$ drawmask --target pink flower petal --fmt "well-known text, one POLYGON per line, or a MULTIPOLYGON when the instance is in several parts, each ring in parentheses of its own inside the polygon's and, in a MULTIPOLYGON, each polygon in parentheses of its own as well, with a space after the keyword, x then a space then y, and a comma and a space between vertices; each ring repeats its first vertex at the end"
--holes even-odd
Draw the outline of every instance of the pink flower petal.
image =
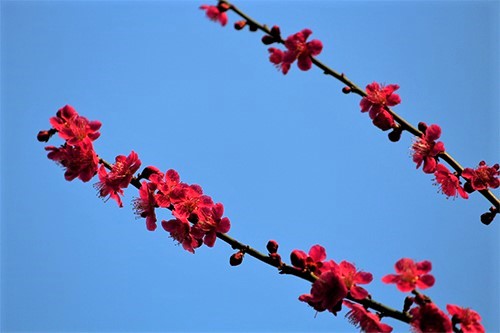
POLYGON ((323 48, 323 45, 321 41, 316 39, 314 40, 313 40, 306 44, 309 52, 312 56, 315 56, 320 54, 323 48))
POLYGON ((309 256, 315 261, 317 262, 320 261, 324 261, 326 258, 326 250, 321 245, 317 244, 313 246, 312 246, 309 252, 309 256))
POLYGON ((369 294, 364 288, 360 287, 355 285, 350 288, 350 293, 353 298, 359 300, 365 299, 369 294))
POLYGON ((436 141, 441 135, 441 130, 440 126, 436 125, 437 124, 433 124, 428 127, 427 127, 425 135, 428 140, 431 141, 436 141))
POLYGON ((373 275, 371 273, 365 272, 359 272, 357 273, 356 274, 354 280, 355 283, 362 284, 366 284, 370 283, 373 279, 373 275))
POLYGON ((431 275, 424 275, 420 277, 416 284, 418 288, 423 289, 425 289, 433 286, 435 282, 435 278, 431 275))

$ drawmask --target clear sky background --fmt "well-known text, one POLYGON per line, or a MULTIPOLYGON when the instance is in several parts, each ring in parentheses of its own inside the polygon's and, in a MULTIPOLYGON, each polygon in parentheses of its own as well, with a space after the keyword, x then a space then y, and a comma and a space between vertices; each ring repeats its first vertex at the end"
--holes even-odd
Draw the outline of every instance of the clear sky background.
MULTIPOLYGON (((477 193, 468 200, 445 198, 432 183, 433 176, 416 169, 410 155, 411 136, 405 134, 399 143, 391 143, 359 109, 359 97, 341 94, 342 85, 316 69, 303 73, 294 65, 285 77, 268 61, 267 47, 260 43, 261 34, 232 29, 236 16, 229 13, 230 24, 224 28, 206 19, 198 7, 207 1, 1 1, 1 328, 2 332, 125 331, 356 332, 341 314, 319 313, 296 299, 311 290, 309 282, 281 274, 248 256, 240 267, 229 267, 228 260, 234 250, 219 240, 214 248, 201 247, 194 256, 175 244, 161 228, 148 233, 143 219, 136 220, 129 202, 139 194, 133 187, 125 191, 124 208, 98 199, 92 182, 64 181, 63 170, 45 157, 44 144, 35 141, 38 130, 50 128, 48 120, 62 105, 71 104, 86 118, 102 121, 101 138, 94 143, 98 153, 110 162, 117 155, 136 151, 145 165, 176 169, 184 182, 200 184, 217 202, 222 202, 232 223, 230 235, 263 251, 268 239, 277 239, 284 260, 294 248, 308 251, 313 244, 323 244, 331 260, 349 260, 375 277, 367 288, 376 300, 401 310, 405 295, 379 281, 401 257, 432 261, 436 285, 425 291, 443 310, 448 303, 477 309, 488 332, 500 332, 499 219, 487 227, 478 218, 491 205, 477 193)), ((399 84, 402 103, 394 109, 415 125, 420 121, 441 124, 446 149, 464 166, 474 167, 483 159, 489 164, 499 163, 499 72, 499 1, 450 2, 238 1, 234 4, 262 23, 280 25, 284 37, 307 27, 313 30, 312 38, 323 40, 324 50, 318 58, 362 86, 375 81, 399 84)), ((397 333, 408 331, 408 326, 387 318, 397 333)), ((168 212, 161 212, 158 219, 170 219, 168 212)), ((55 136, 50 144, 63 143, 55 136)))

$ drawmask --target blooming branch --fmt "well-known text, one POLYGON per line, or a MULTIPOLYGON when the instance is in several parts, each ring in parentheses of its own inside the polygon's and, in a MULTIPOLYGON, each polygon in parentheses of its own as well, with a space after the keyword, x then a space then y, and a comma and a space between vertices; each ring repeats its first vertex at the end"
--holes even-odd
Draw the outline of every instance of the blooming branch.
MULTIPOLYGON (((401 293, 408 293, 398 310, 373 300, 368 286, 373 280, 373 274, 358 269, 353 263, 343 260, 339 262, 328 258, 326 249, 317 243, 306 252, 297 248, 290 253, 290 264, 283 262, 278 243, 272 239, 266 244, 267 255, 229 236, 231 221, 224 213, 224 205, 206 194, 200 185, 184 183, 177 171, 170 169, 164 172, 154 166, 148 166, 137 174, 142 164, 137 153, 133 151, 126 155, 118 155, 112 164, 99 157, 95 151, 93 144, 100 136, 101 123, 79 115, 73 107, 65 105, 49 121, 53 128, 38 132, 37 140, 47 142, 56 134, 65 141, 60 147, 46 146, 47 157, 63 167, 65 180, 88 182, 97 175, 99 180, 94 184, 99 197, 115 200, 119 207, 123 207, 122 198, 129 184, 138 189, 140 195, 132 200, 134 212, 140 218, 144 218, 147 231, 157 231, 157 209, 165 209, 173 215, 171 219, 161 221, 162 230, 185 250, 193 254, 204 245, 214 248, 217 238, 236 251, 228 258, 231 266, 242 265, 245 256, 250 256, 277 269, 280 274, 293 275, 311 283, 310 290, 298 296, 298 300, 305 303, 318 312, 331 312, 334 316, 345 310, 348 321, 363 332, 390 332, 394 329, 382 321, 388 317, 407 323, 414 332, 484 332, 480 315, 473 310, 452 304, 446 304, 447 313, 419 290, 431 288, 435 283, 431 262, 426 260, 417 262, 409 258, 402 258, 395 263, 395 274, 387 274, 380 280, 387 284, 394 284, 401 293)), ((262 42, 266 45, 283 44, 284 48, 268 47, 269 61, 285 76, 295 63, 300 70, 307 71, 315 66, 344 84, 342 91, 346 94, 354 93, 360 96, 360 110, 369 116, 373 124, 382 131, 389 131, 388 136, 392 142, 399 141, 403 130, 413 134, 412 159, 423 172, 434 176, 435 185, 448 197, 468 198, 469 193, 478 191, 494 205, 480 217, 484 224, 490 224, 500 208, 500 202, 489 189, 499 188, 499 164, 489 166, 482 160, 476 168, 464 168, 449 155, 441 138, 441 127, 435 124, 428 126, 422 122, 415 128, 390 108, 401 104, 398 84, 383 85, 377 82, 369 83, 365 89, 359 88, 344 75, 331 69, 315 58, 323 49, 323 43, 317 39, 310 39, 312 32, 308 27, 283 39, 278 25, 270 28, 255 21, 226 0, 219 0, 217 5, 204 5, 200 7, 209 19, 223 26, 228 24, 228 11, 232 11, 243 19, 233 25, 238 31, 248 27, 250 31, 263 30, 262 42), (444 165, 444 160, 452 170, 444 165)))
MULTIPOLYGON (((409 324, 418 332, 424 332, 426 327, 438 328, 451 333, 452 320, 425 296, 417 292, 416 288, 428 288, 434 284, 434 277, 429 274, 432 265, 427 261, 416 263, 410 259, 404 258, 398 261, 395 266, 397 274, 389 274, 381 279, 386 283, 396 283, 400 291, 414 293, 416 297, 407 297, 401 312, 373 300, 368 291, 358 285, 372 283, 373 277, 371 273, 358 271, 354 265, 344 260, 338 264, 333 260, 327 260, 326 250, 320 244, 312 246, 308 253, 301 250, 294 250, 290 255, 291 265, 284 263, 278 253, 278 243, 272 240, 267 243, 267 255, 227 235, 230 228, 229 218, 223 216, 224 209, 222 203, 214 203, 211 197, 207 196, 199 185, 190 185, 182 182, 178 173, 172 169, 163 174, 157 167, 149 166, 136 176, 141 164, 138 155, 132 151, 128 156, 118 155, 112 165, 100 157, 96 163, 89 164, 89 159, 79 158, 71 159, 71 163, 67 162, 67 157, 62 158, 56 157, 60 150, 73 149, 89 149, 92 162, 98 157, 91 145, 91 138, 83 136, 82 140, 75 140, 76 133, 60 135, 65 141, 61 148, 47 147, 49 151, 48 158, 54 160, 66 168, 65 179, 72 181, 84 171, 80 179, 86 183, 97 174, 100 180, 96 185, 101 197, 108 195, 117 201, 119 207, 123 207, 120 196, 124 194, 124 190, 130 184, 139 190, 139 197, 133 200, 133 205, 137 215, 146 219, 146 226, 149 231, 156 231, 156 218, 155 209, 166 209, 172 212, 174 219, 162 222, 163 229, 186 250, 192 253, 203 244, 213 248, 216 237, 238 251, 230 257, 230 265, 235 266, 241 264, 245 255, 249 255, 260 261, 277 268, 280 274, 293 275, 312 283, 310 293, 300 295, 298 299, 308 304, 318 312, 329 311, 335 315, 342 310, 342 304, 351 310, 345 315, 349 321, 365 332, 379 331, 384 332, 392 332, 392 327, 379 321, 384 317, 390 317, 409 324), (411 308, 412 303, 417 305, 411 308)), ((453 317, 453 322, 466 329, 475 329, 482 328, 479 315, 472 310, 465 310, 455 305, 448 305, 448 310, 453 317)), ((45 132, 58 133, 57 129, 53 128, 45 132)), ((460 331, 453 325, 454 332, 460 331)))
MULTIPOLYGON (((440 167, 441 171, 436 177, 437 183, 444 184, 437 179, 442 180, 446 178, 457 184, 455 192, 465 199, 469 198, 458 177, 463 177, 466 181, 474 178, 471 169, 462 167, 449 153, 444 151, 444 145, 440 142, 434 143, 434 139, 439 138, 440 133, 436 136, 431 133, 427 133, 427 125, 420 123, 417 129, 390 108, 400 103, 400 97, 393 92, 400 87, 394 84, 383 87, 376 82, 367 85, 365 90, 356 85, 342 73, 335 71, 318 60, 315 56, 321 52, 323 45, 321 41, 315 40, 306 43, 306 39, 313 32, 309 29, 305 29, 285 39, 282 38, 280 28, 275 25, 271 29, 266 25, 261 24, 247 15, 227 0, 219 0, 217 8, 222 8, 224 13, 232 11, 243 19, 235 23, 235 29, 241 30, 248 25, 250 32, 259 30, 265 33, 261 40, 266 46, 274 43, 286 45, 286 52, 273 47, 268 49, 270 62, 280 69, 286 75, 292 63, 297 59, 300 70, 309 70, 313 64, 326 74, 333 77, 345 85, 342 90, 345 94, 354 93, 363 98, 360 103, 362 112, 369 112, 374 125, 384 131, 391 130, 388 136, 391 141, 395 142, 399 140, 403 131, 407 131, 415 137, 415 142, 412 147, 414 152, 413 159, 419 167, 423 161, 425 173, 434 173, 440 159, 444 161, 455 171, 445 174, 444 169, 440 167), (456 183, 453 177, 457 179, 456 183)), ((469 188, 469 192, 476 190, 480 193, 493 205, 488 212, 481 215, 481 221, 486 225, 490 224, 500 209, 500 201, 489 189, 498 187, 498 170, 495 163, 488 175, 488 181, 482 181, 483 186, 469 188)), ((450 196, 451 191, 448 185, 442 191, 445 195, 450 196)), ((431 131, 435 130, 437 125, 431 125, 431 131)), ((474 182, 478 183, 477 176, 474 182)))

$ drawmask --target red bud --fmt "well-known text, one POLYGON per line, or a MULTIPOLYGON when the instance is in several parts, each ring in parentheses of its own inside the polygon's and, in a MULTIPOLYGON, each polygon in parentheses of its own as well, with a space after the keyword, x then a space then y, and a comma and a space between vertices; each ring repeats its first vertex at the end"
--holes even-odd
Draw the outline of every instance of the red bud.
POLYGON ((421 132, 425 133, 427 128, 427 124, 423 122, 419 122, 418 124, 418 128, 421 132))
POLYGON ((303 251, 297 250, 293 250, 290 256, 291 262, 293 266, 299 268, 304 269, 306 265, 306 260, 307 256, 303 251))
POLYGON ((282 263, 281 256, 277 253, 270 253, 269 256, 277 266, 280 266, 282 263))
POLYGON ((240 251, 238 252, 233 254, 230 258, 230 265, 233 266, 237 266, 241 264, 243 260, 244 253, 240 251))
POLYGON ((144 168, 140 175, 141 178, 148 179, 149 181, 149 177, 153 174, 160 174, 161 172, 157 167, 153 166, 146 166, 148 167, 144 168))
POLYGON ((397 142, 400 140, 402 132, 402 128, 399 126, 397 127, 395 127, 388 135, 389 140, 392 142, 397 142))
POLYGON ((56 130, 52 129, 48 130, 44 130, 40 131, 37 135, 37 140, 40 142, 48 142, 51 136, 56 133, 56 130))
POLYGON ((278 39, 282 38, 281 37, 280 30, 279 26, 275 25, 271 28, 270 34, 272 35, 272 36, 277 38, 278 39))
POLYGON ((481 215, 481 222, 486 225, 492 224, 491 223, 494 219, 497 213, 487 212, 481 215))
POLYGON ((268 45, 272 44, 276 42, 276 39, 273 37, 269 35, 264 35, 261 40, 263 44, 268 45))
POLYGON ((220 12, 224 12, 230 9, 230 5, 226 3, 219 3, 218 6, 217 6, 220 12))
POLYGON ((240 30, 244 28, 246 26, 247 22, 246 20, 240 20, 242 21, 238 21, 234 23, 234 27, 236 30, 240 30))
POLYGON ((346 86, 342 88, 342 92, 345 94, 349 94, 351 92, 351 88, 348 86, 346 86))
POLYGON ((272 254, 273 253, 277 253, 278 247, 279 247, 278 243, 274 240, 269 240, 266 246, 267 250, 272 254))

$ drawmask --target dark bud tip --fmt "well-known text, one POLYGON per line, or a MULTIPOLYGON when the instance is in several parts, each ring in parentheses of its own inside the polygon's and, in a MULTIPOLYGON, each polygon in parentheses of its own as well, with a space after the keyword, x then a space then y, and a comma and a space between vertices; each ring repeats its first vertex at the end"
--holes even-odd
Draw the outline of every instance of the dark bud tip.
POLYGON ((237 30, 241 30, 247 25, 247 21, 245 20, 240 20, 242 21, 238 21, 234 23, 234 28, 237 30))
POLYGON ((257 31, 258 30, 258 26, 252 23, 247 24, 249 25, 249 30, 253 32, 257 31))
POLYGON ((48 142, 48 141, 52 135, 53 135, 58 132, 54 129, 52 128, 48 130, 43 130, 38 133, 37 136, 37 140, 40 142, 48 142))
POLYGON ((282 263, 281 256, 277 253, 270 253, 269 256, 276 265, 276 266, 280 266, 282 263))
POLYGON ((410 308, 413 304, 414 302, 414 298, 409 296, 405 298, 404 303, 403 311, 404 313, 408 312, 410 308))
POLYGON ((51 136, 52 135, 48 132, 50 131, 42 130, 44 131, 40 131, 37 135, 37 140, 40 142, 48 142, 51 136))
POLYGON ((469 182, 471 181, 468 181, 464 183, 464 190, 468 193, 472 193, 476 190, 474 190, 471 183, 469 182))
POLYGON ((427 128, 427 124, 423 122, 419 122, 418 124, 418 128, 421 132, 425 133, 425 132, 427 128))
POLYGON ((452 318, 452 324, 454 327, 460 323, 460 321, 457 317, 457 316, 454 315, 452 318))
POLYGON ((395 127, 388 135, 389 140, 392 142, 397 142, 400 140, 402 132, 402 129, 399 125, 398 127, 395 127))
POLYGON ((278 243, 274 240, 269 240, 266 246, 266 247, 270 254, 277 253, 278 247, 279 247, 278 243))
POLYGON ((494 219, 496 215, 496 211, 495 213, 489 212, 487 212, 481 215, 481 222, 486 225, 492 224, 491 223, 494 219))
POLYGON ((271 28, 270 34, 278 39, 282 38, 281 37, 280 29, 279 26, 275 25, 271 28))
POLYGON ((264 35, 261 40, 263 44, 268 45, 272 44, 276 42, 276 39, 273 37, 269 35, 264 35))
POLYGON ((342 88, 342 91, 344 94, 348 94, 352 91, 351 87, 347 86, 346 86, 342 88))
POLYGON ((188 221, 194 224, 197 224, 199 220, 199 218, 197 214, 195 213, 191 213, 188 218, 188 221))
POLYGON ((157 174, 161 173, 159 169, 154 166, 148 166, 141 172, 140 177, 141 178, 150 180, 149 179, 149 177, 153 174, 157 174))
POLYGON ((230 265, 233 266, 237 266, 241 264, 243 260, 244 254, 245 253, 240 251, 238 252, 233 254, 230 258, 230 265))
POLYGON ((219 3, 217 7, 218 7, 219 11, 224 12, 230 9, 230 5, 226 3, 219 3))
POLYGON ((301 252, 295 250, 291 252, 290 259, 293 266, 300 269, 304 269, 306 265, 306 257, 303 256, 301 252))

